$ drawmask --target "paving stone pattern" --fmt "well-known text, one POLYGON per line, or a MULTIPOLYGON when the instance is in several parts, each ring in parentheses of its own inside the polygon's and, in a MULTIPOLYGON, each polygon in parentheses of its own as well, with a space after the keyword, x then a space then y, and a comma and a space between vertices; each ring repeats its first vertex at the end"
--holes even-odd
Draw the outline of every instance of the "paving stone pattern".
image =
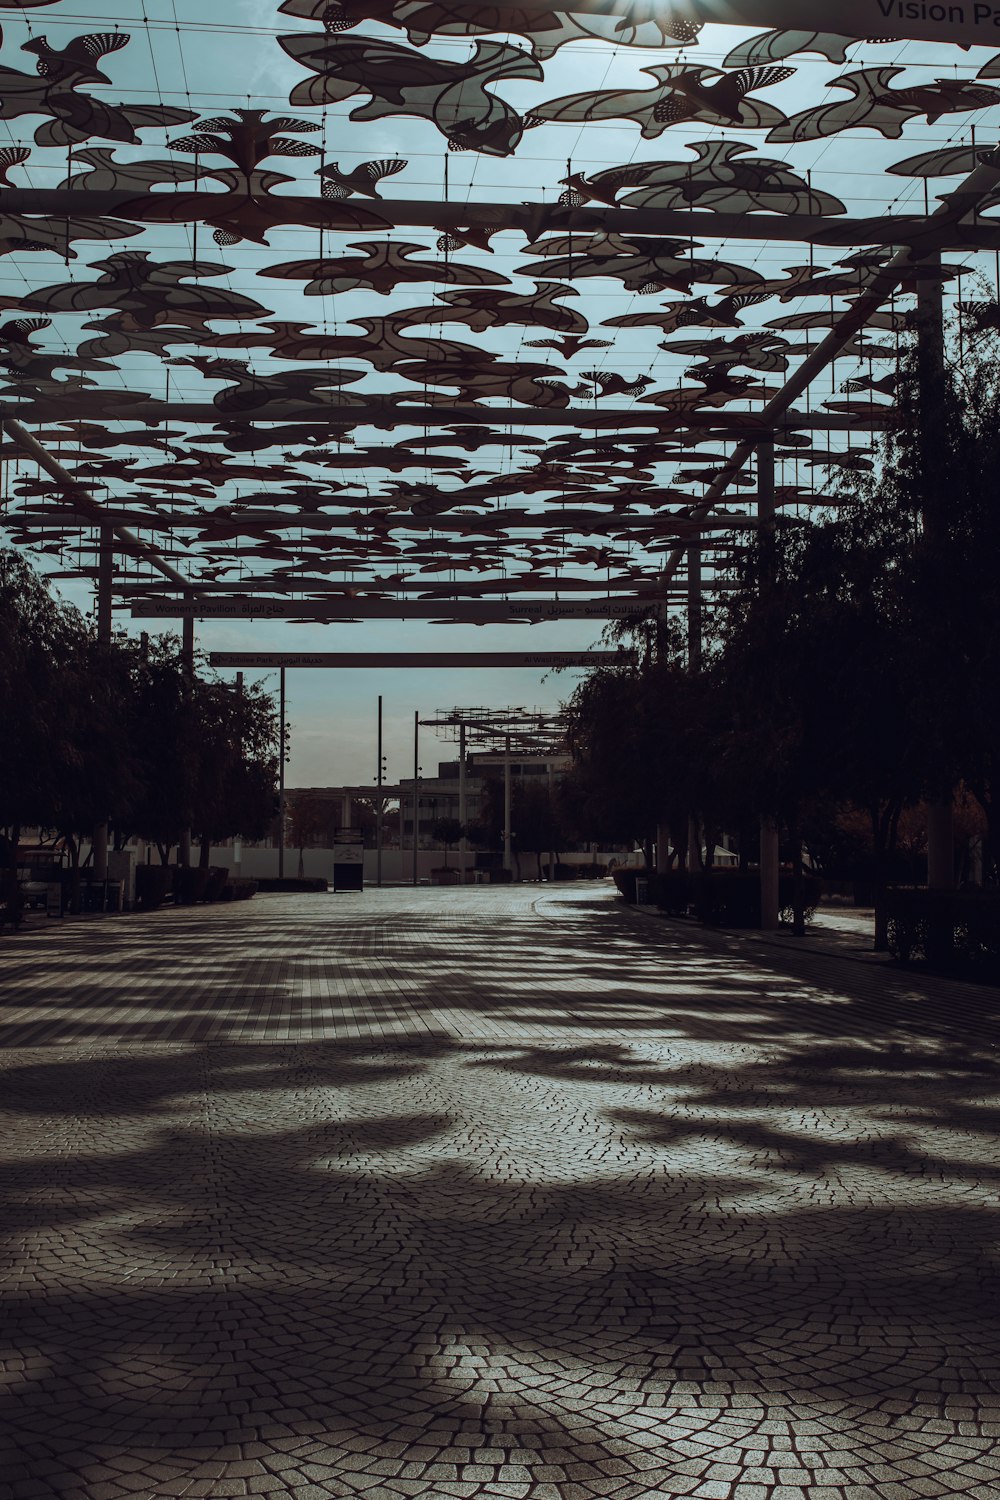
POLYGON ((0 1500, 190 1496, 530 1497, 534 1500, 846 1500, 1000 1496, 1000 1337, 996 1240, 1000 1079, 994 1047, 999 992, 909 979, 864 964, 739 942, 636 916, 600 890, 526 888, 261 898, 252 904, 60 927, 0 944, 4 1316, 0 1329, 0 1500))

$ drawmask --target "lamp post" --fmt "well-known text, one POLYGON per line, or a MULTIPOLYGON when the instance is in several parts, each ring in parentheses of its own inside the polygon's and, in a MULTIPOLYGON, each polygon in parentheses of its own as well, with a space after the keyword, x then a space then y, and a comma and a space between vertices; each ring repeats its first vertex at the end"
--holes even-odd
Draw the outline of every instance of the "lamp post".
POLYGON ((463 721, 459 727, 459 819, 462 829, 459 848, 459 860, 462 884, 466 883, 467 873, 468 840, 466 835, 467 811, 466 759, 467 752, 466 743, 467 728, 463 721))
POLYGON ((286 670, 283 666, 280 670, 279 705, 280 731, 279 781, 278 836, 278 878, 282 879, 284 875, 285 807, 285 736, 286 714, 286 670))
POLYGON ((383 811, 382 789, 383 777, 383 697, 379 694, 377 712, 377 792, 376 815, 376 886, 380 888, 382 884, 383 811))
POLYGON ((412 881, 414 888, 419 884, 418 868, 419 834, 419 711, 415 711, 414 716, 414 768, 413 791, 413 841, 412 864, 412 881))
POLYGON ((511 842, 512 822, 512 778, 511 755, 511 736, 506 732, 505 737, 504 764, 504 828, 503 841, 504 845, 503 860, 504 870, 513 874, 513 866, 511 842))

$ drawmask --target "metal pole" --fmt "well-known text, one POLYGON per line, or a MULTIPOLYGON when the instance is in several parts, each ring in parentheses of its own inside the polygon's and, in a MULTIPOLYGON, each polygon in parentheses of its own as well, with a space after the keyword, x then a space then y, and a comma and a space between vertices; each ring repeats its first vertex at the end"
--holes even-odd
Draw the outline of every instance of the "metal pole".
POLYGON ((379 889, 382 885, 383 812, 382 790, 383 780, 383 696, 379 694, 377 713, 377 794, 376 817, 376 884, 379 889))
MULTIPOLYGON (((696 543, 687 549, 688 596, 687 605, 688 665, 692 673, 700 671, 703 661, 703 587, 702 554, 700 544, 696 543)), ((688 820, 688 868, 692 873, 701 867, 701 831, 697 814, 691 811, 688 820)))
POLYGON ((467 732, 466 724, 462 722, 459 727, 459 821, 463 829, 459 847, 459 859, 462 884, 466 882, 468 857, 468 840, 465 833, 467 818, 467 785, 466 778, 467 732))
MULTIPOLYGON (((110 645, 113 633, 112 594, 114 558, 113 535, 109 527, 102 526, 100 530, 97 602, 97 639, 101 645, 110 645)), ((103 821, 95 826, 93 833, 93 862, 95 880, 104 881, 108 879, 108 859, 109 829, 107 821, 103 821)))
MULTIPOLYGON (((189 698, 193 696, 194 676, 194 655, 195 647, 194 616, 183 618, 182 627, 182 661, 187 683, 189 698)), ((192 830, 188 827, 181 831, 178 855, 178 863, 182 868, 191 866, 192 830)))
POLYGON ((412 862, 412 882, 415 888, 419 883, 418 859, 419 845, 419 711, 415 711, 414 716, 414 770, 413 793, 413 839, 412 862))
POLYGON ((504 782, 504 825, 503 842, 504 846, 503 861, 505 871, 513 873, 512 845, 512 773, 510 753, 511 741, 510 736, 508 732, 505 737, 504 782))
POLYGON ((282 879, 284 875, 285 823, 285 754, 286 732, 286 669, 281 667, 279 679, 279 709, 280 731, 278 831, 278 878, 282 879))
MULTIPOLYGON (((762 591, 768 589, 773 579, 774 565, 774 535, 776 519, 774 442, 770 439, 760 443, 757 450, 757 510, 762 562, 760 585, 762 591)), ((761 929, 775 930, 779 927, 780 909, 780 833, 776 821, 769 816, 760 819, 760 857, 761 929)))
MULTIPOLYGON (((242 838, 234 836, 232 842, 232 859, 236 874, 240 874, 242 859, 242 838)), ((242 697, 244 690, 244 671, 237 671, 235 685, 237 694, 242 697)))
MULTIPOLYGON (((934 461, 930 453, 936 440, 937 406, 940 398, 945 368, 944 306, 940 252, 921 262, 928 274, 917 276, 917 328, 921 438, 920 442, 925 485, 933 484, 934 461)), ((930 889, 948 889, 954 886, 954 798, 948 797, 929 801, 927 819, 927 884, 930 889)), ((935 496, 933 501, 925 488, 923 518, 924 533, 932 545, 941 523, 939 511, 943 496, 935 496)))
MULTIPOLYGON (((554 766, 550 758, 546 764, 549 805, 550 833, 554 830, 555 816, 554 775, 554 766)), ((548 877, 549 883, 554 883, 555 879, 556 851, 550 848, 549 853, 549 872, 548 877)))

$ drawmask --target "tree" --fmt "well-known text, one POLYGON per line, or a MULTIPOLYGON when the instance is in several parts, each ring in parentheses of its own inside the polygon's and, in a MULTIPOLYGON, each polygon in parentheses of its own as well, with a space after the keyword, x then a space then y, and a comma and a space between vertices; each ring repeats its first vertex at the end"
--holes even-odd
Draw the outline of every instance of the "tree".
POLYGON ((58 772, 45 825, 58 830, 70 855, 72 876, 71 909, 78 908, 81 843, 92 838, 96 825, 110 823, 120 827, 128 821, 142 791, 142 770, 127 732, 133 687, 129 653, 119 645, 100 642, 88 632, 79 632, 65 643, 60 675, 60 713, 52 751, 58 772))
POLYGON ((432 840, 443 845, 445 853, 445 869, 450 868, 448 858, 451 848, 455 845, 464 837, 465 833, 463 826, 459 820, 451 817, 444 817, 436 820, 432 825, 431 832, 432 840))
POLYGON ((48 586, 16 551, 0 548, 0 700, 4 705, 0 735, 0 827, 6 831, 4 847, 12 869, 16 866, 20 830, 26 825, 51 828, 62 768, 69 743, 66 733, 65 696, 72 687, 68 664, 80 652, 87 625, 77 611, 54 597, 48 586))
POLYGON ((235 836, 263 838, 271 821, 278 774, 279 730, 273 699, 258 685, 240 688, 224 682, 195 679, 192 690, 191 707, 192 731, 196 739, 192 796, 192 828, 201 836, 201 867, 209 865, 211 845, 222 843, 235 836))
POLYGON ((177 637, 164 634, 134 648, 132 703, 127 729, 142 771, 142 784, 132 813, 131 832, 156 845, 163 865, 169 864, 171 850, 193 822, 199 755, 191 677, 177 637))
POLYGON ((299 850, 298 876, 301 880, 305 876, 304 853, 306 847, 315 847, 316 842, 328 837, 332 844, 333 832, 334 809, 327 798, 306 792, 298 791, 286 795, 287 835, 290 844, 299 850))
POLYGON ((540 882, 542 878, 541 854, 554 852, 561 840, 557 806, 548 786, 522 777, 512 795, 512 838, 520 876, 520 855, 533 853, 536 857, 537 873, 540 882))

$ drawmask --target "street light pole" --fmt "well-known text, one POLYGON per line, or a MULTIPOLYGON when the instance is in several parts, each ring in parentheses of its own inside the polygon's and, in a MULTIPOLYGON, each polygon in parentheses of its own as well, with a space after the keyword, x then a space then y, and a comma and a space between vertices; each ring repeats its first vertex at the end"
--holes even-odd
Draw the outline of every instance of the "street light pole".
POLYGON ((459 858, 462 884, 466 882, 467 870, 468 840, 465 831, 467 821, 466 746, 467 728, 463 721, 459 726, 459 821, 462 827, 462 833, 459 849, 459 858))
MULTIPOLYGON (((185 674, 189 702, 193 698, 194 682, 195 625, 194 616, 183 618, 182 627, 182 661, 185 674)), ((181 831, 178 855, 178 864, 183 867, 190 867, 191 861, 192 833, 189 827, 181 831)))
POLYGON ((412 882, 415 888, 419 883, 418 868, 419 832, 419 711, 415 711, 414 716, 414 768, 413 791, 413 840, 412 863, 412 882))
POLYGON ((381 791, 383 783, 383 696, 379 694, 377 713, 377 790, 376 823, 376 885, 380 888, 382 884, 383 811, 383 804, 381 791))
MULTIPOLYGON (((97 598, 97 638, 102 645, 110 645, 113 633, 112 594, 114 558, 114 535, 110 527, 104 526, 100 529, 97 598)), ((93 837, 93 859, 95 879, 101 882, 108 879, 109 824, 105 821, 95 827, 93 837)))
POLYGON ((285 812, 285 735, 286 713, 286 670, 283 666, 280 670, 279 704, 280 734, 279 783, 278 836, 278 879, 284 879, 285 812))
MULTIPOLYGON (((759 585, 762 592, 770 591, 774 586, 776 506, 774 442, 769 439, 759 443, 757 451, 757 513, 761 554, 761 574, 759 585)), ((773 816, 762 816, 760 822, 760 864, 761 930, 776 930, 780 924, 780 829, 773 816)))
POLYGON ((511 843, 512 827, 512 773, 510 752, 511 746, 511 738, 509 732, 505 736, 504 781, 504 869, 512 874, 513 867, 511 843))

